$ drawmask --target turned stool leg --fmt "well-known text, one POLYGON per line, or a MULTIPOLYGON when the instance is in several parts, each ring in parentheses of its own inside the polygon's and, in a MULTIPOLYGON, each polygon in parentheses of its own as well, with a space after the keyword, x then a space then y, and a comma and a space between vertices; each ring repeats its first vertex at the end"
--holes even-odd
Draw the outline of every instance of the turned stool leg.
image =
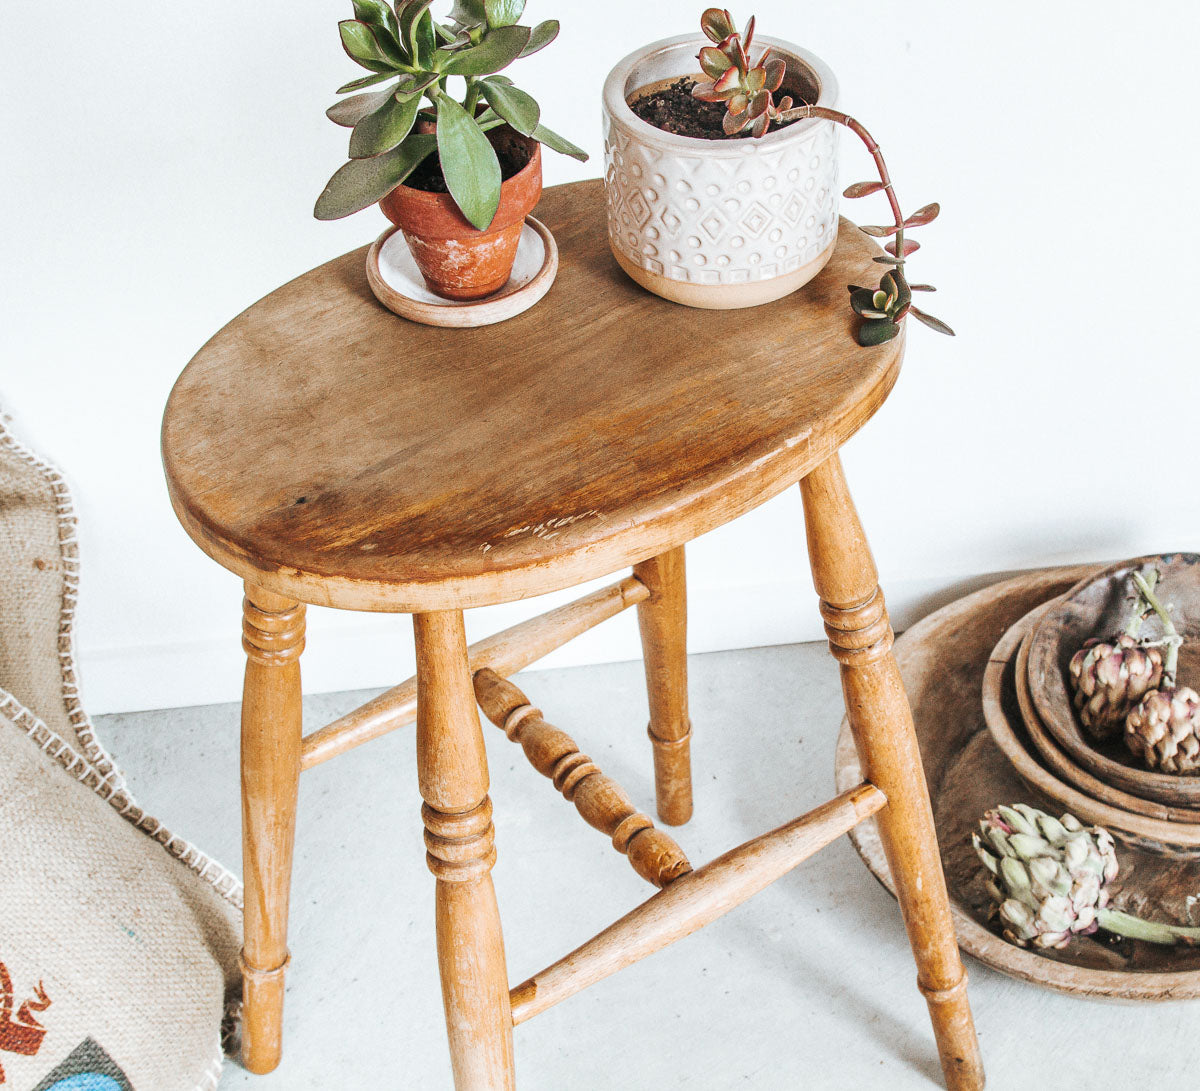
POLYGON ((241 721, 241 773, 245 902, 242 962, 244 989, 242 1064, 253 1073, 269 1073, 280 1061, 285 970, 288 963, 287 926, 302 734, 300 655, 304 646, 305 606, 246 583, 243 610, 243 644, 247 654, 241 721))
POLYGON ((685 553, 682 546, 634 566, 634 575, 650 590, 650 597, 637 605, 650 709, 649 735, 652 740, 658 815, 668 825, 682 825, 691 818, 693 811, 690 753, 691 726, 688 713, 687 676, 685 553))
POLYGON ((414 614, 418 694, 417 759, 428 864, 437 881, 435 901, 437 946, 455 1087, 460 1091, 505 1091, 515 1086, 510 998, 500 919, 490 871, 495 861, 494 835, 485 750, 468 661, 462 613, 455 611, 414 614))
POLYGON ((918 970, 918 984, 928 1003, 944 1074, 951 1091, 976 1091, 984 1085, 984 1076, 936 840, 933 817, 908 701, 891 648, 893 637, 870 550, 847 487, 839 458, 836 453, 801 482, 813 576, 833 654, 840 662, 845 705, 866 780, 878 787, 889 801, 876 818, 918 970))

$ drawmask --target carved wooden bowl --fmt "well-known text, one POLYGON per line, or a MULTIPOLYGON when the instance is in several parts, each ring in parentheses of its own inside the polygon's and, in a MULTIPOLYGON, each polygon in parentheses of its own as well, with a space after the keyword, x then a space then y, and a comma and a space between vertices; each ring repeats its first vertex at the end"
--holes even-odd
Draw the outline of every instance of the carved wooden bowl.
MULTIPOLYGON (((1065 592, 1094 568, 1076 568, 1024 575, 954 602, 907 631, 896 643, 897 657, 912 704, 926 777, 929 784, 958 937, 964 951, 1003 973, 1068 993, 1130 1001, 1154 1001, 1200 997, 1200 948, 1163 947, 1101 935, 1076 938, 1064 951, 1021 949, 1003 939, 991 922, 990 902, 983 888, 983 868, 970 845, 970 835, 985 810, 1001 803, 1026 802, 1058 815, 1064 809, 1053 798, 1025 784, 986 728, 980 694, 995 640, 1033 608, 1065 592)), ((1156 854, 1119 842, 1116 849, 1121 872, 1111 886, 1114 907, 1152 919, 1200 925, 1200 906, 1193 910, 1187 899, 1200 889, 1200 862, 1156 854)), ((850 835, 863 860, 879 880, 890 889, 890 878, 873 819, 858 826, 850 835)), ((843 721, 835 770, 840 791, 861 782, 861 771, 847 725, 843 721)), ((1004 696, 1008 718, 1022 731, 1014 690, 1004 696)))
MULTIPOLYGON (((1072 655, 1091 636, 1103 637, 1121 631, 1133 602, 1129 579, 1133 572, 1154 564, 1160 571, 1159 598, 1172 604, 1174 621, 1185 642, 1180 654, 1178 676, 1183 683, 1200 686, 1200 554, 1177 553, 1145 557, 1116 564, 1074 586, 1035 626, 1030 637, 1027 674, 1030 696, 1047 733, 1074 762, 1103 782, 1130 795, 1175 806, 1200 807, 1200 776, 1152 772, 1141 765, 1119 737, 1103 743, 1092 739, 1083 728, 1072 705, 1067 668, 1072 655)), ((1147 622, 1147 632, 1157 632, 1156 622, 1147 622)))
POLYGON ((1019 642, 1013 669, 1017 701, 1023 725, 1033 746, 1034 755, 1048 771, 1094 799, 1135 814, 1168 822, 1200 823, 1200 809, 1176 807, 1131 795, 1101 781, 1077 764, 1056 744, 1043 725, 1029 693, 1027 670, 1030 631, 1053 604, 1049 603, 1031 612, 1010 630, 1019 642))

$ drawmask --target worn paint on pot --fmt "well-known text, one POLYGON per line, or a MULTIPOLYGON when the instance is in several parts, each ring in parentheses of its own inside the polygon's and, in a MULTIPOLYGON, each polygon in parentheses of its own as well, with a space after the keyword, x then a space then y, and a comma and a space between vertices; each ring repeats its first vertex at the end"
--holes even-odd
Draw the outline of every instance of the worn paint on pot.
MULTIPOLYGON (((619 264, 635 281, 664 298, 696 307, 724 309, 764 304, 796 290, 818 273, 832 254, 838 226, 837 129, 830 121, 808 120, 773 129, 760 139, 707 140, 667 133, 638 118, 627 104, 641 90, 686 76, 702 80, 695 55, 710 42, 699 36, 687 35, 658 41, 627 56, 608 74, 603 93, 606 192, 610 245, 619 264)), ((831 70, 816 55, 784 41, 756 35, 755 50, 768 45, 788 63, 787 90, 797 79, 822 106, 835 107, 838 86, 831 70)))
POLYGON ((473 226, 463 215, 449 194, 429 192, 399 185, 380 201, 380 207, 389 220, 399 227, 430 290, 443 297, 458 300, 481 299, 501 289, 510 277, 524 221, 540 198, 542 187, 541 144, 508 129, 498 139, 526 150, 530 157, 523 169, 502 183, 500 205, 491 223, 483 232, 473 226))

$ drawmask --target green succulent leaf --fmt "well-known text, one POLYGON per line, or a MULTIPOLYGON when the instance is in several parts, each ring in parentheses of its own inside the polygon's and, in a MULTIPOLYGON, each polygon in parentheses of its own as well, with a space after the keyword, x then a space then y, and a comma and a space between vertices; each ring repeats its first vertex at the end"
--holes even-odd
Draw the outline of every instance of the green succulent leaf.
POLYGON ((531 55, 546 47, 558 36, 560 29, 560 24, 558 20, 550 19, 537 24, 533 29, 528 43, 518 56, 523 58, 531 55))
POLYGON ((429 12, 432 0, 414 0, 401 10, 401 16, 399 25, 401 38, 410 56, 422 67, 429 66, 436 46, 436 37, 432 17, 429 12))
POLYGON ((773 92, 781 88, 786 72, 786 65, 782 58, 772 57, 763 67, 765 75, 765 85, 767 89, 773 92))
POLYGON ((935 292, 937 289, 931 284, 920 283, 910 285, 910 290, 916 292, 935 292))
POLYGON ((343 47, 349 56, 363 67, 375 72, 390 72, 395 70, 395 64, 385 51, 376 35, 376 30, 369 24, 356 20, 344 20, 338 23, 343 47))
POLYGON ((503 26, 488 31, 481 42, 477 45, 451 54, 441 68, 442 74, 481 76, 500 71, 517 58, 529 42, 531 34, 530 28, 518 26, 503 26))
POLYGON ((395 92, 397 99, 401 99, 420 95, 424 90, 438 81, 440 75, 435 72, 428 72, 417 75, 407 75, 401 78, 397 85, 395 92))
POLYGON ((458 25, 466 27, 484 25, 487 19, 484 0, 456 0, 448 17, 458 25))
POLYGON ((736 31, 724 10, 714 7, 706 10, 701 17, 701 28, 708 38, 715 42, 720 42, 736 31))
POLYGON ((903 261, 891 256, 877 256, 872 259, 875 263, 893 266, 903 265, 903 261))
POLYGON ((487 78, 479 80, 484 98, 500 117, 504 119, 513 129, 526 136, 532 136, 539 123, 540 117, 540 107, 532 97, 509 83, 495 82, 487 78))
POLYGON ((448 190, 465 217, 479 230, 484 230, 491 222, 499 205, 502 178, 500 166, 494 149, 476 123, 460 104, 446 94, 438 97, 436 139, 443 174, 448 190))
POLYGON ((409 134, 413 128, 421 101, 420 97, 415 95, 400 99, 391 94, 378 109, 364 117, 354 126, 350 139, 349 154, 352 159, 374 157, 399 145, 409 134))
POLYGON ((851 307, 857 314, 866 316, 867 312, 877 310, 874 297, 876 293, 871 289, 851 286, 851 307))
POLYGON ((888 319, 863 319, 856 336, 859 344, 865 347, 881 345, 891 340, 897 336, 900 330, 899 325, 888 319))
POLYGON ((357 20, 383 28, 388 31, 394 40, 398 40, 398 26, 395 14, 390 6, 383 0, 352 0, 353 9, 357 20))
POLYGON ((870 236, 884 238, 894 235, 898 229, 895 225, 860 225, 859 230, 870 236))
POLYGON ((698 57, 702 71, 713 80, 719 79, 731 66, 729 58, 716 47, 705 47, 700 50, 698 57))
POLYGON ((938 332, 948 336, 955 336, 954 330, 941 320, 920 310, 915 307, 910 307, 909 313, 919 321, 930 328, 938 332))
POLYGON ((342 94, 363 89, 395 77, 395 71, 384 71, 368 76, 357 78, 342 85, 335 93, 342 94))
POLYGON ((763 89, 756 92, 750 100, 748 107, 748 118, 756 120, 764 115, 767 111, 771 103, 771 93, 763 89))
POLYGON ((335 173, 316 202, 313 215, 320 220, 334 220, 353 214, 374 204, 407 178, 411 171, 437 147, 437 140, 433 134, 412 134, 400 146, 374 158, 364 159, 352 159, 335 173))
POLYGON ((513 25, 518 23, 525 8, 525 0, 484 0, 484 6, 486 18, 488 25, 493 28, 513 25))
POLYGON ((368 115, 381 107, 394 95, 392 87, 380 92, 359 94, 340 101, 328 108, 326 115, 330 120, 339 125, 352 128, 368 115))
POLYGON ((569 156, 581 162, 585 162, 588 158, 588 153, 560 135, 539 123, 530 135, 537 141, 555 151, 569 156))

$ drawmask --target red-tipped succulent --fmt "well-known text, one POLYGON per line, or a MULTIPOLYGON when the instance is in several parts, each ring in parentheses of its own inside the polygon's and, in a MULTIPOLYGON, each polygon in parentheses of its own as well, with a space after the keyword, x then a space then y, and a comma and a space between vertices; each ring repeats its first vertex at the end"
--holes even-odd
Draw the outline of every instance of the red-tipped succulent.
POLYGON ((710 8, 702 14, 701 25, 704 33, 716 45, 700 49, 698 56, 701 68, 711 81, 696 84, 691 94, 702 101, 725 103, 727 110, 721 122, 725 134, 733 135, 750 126, 753 137, 763 137, 772 121, 779 121, 779 115, 792 107, 792 97, 784 95, 776 104, 774 94, 781 87, 786 71, 784 59, 770 56, 769 46, 752 66, 749 59, 756 19, 750 17, 743 34, 737 33, 729 10, 710 8))
POLYGON ((880 193, 886 195, 894 223, 860 228, 868 235, 890 239, 883 247, 887 253, 872 260, 888 267, 876 289, 850 285, 851 307, 862 318, 855 336, 862 346, 883 344, 899 334, 902 321, 909 315, 939 333, 954 336, 954 331, 944 322, 912 305, 912 292, 934 292, 932 285, 907 283, 906 260, 920 247, 917 241, 906 237, 906 231, 927 225, 937 217, 941 208, 935 201, 904 217, 879 145, 861 123, 845 113, 814 104, 794 105, 789 95, 775 102, 773 95, 782 86, 787 66, 781 57, 771 57, 769 47, 752 67, 748 59, 756 23, 753 16, 740 36, 728 9, 708 8, 701 17, 702 31, 716 46, 702 48, 698 56, 701 67, 712 82, 698 83, 691 93, 699 100, 727 103, 722 128, 731 136, 750 126, 753 137, 763 137, 773 121, 780 124, 810 118, 824 119, 850 129, 862 142, 875 162, 879 179, 851 184, 842 195, 849 200, 880 193))

